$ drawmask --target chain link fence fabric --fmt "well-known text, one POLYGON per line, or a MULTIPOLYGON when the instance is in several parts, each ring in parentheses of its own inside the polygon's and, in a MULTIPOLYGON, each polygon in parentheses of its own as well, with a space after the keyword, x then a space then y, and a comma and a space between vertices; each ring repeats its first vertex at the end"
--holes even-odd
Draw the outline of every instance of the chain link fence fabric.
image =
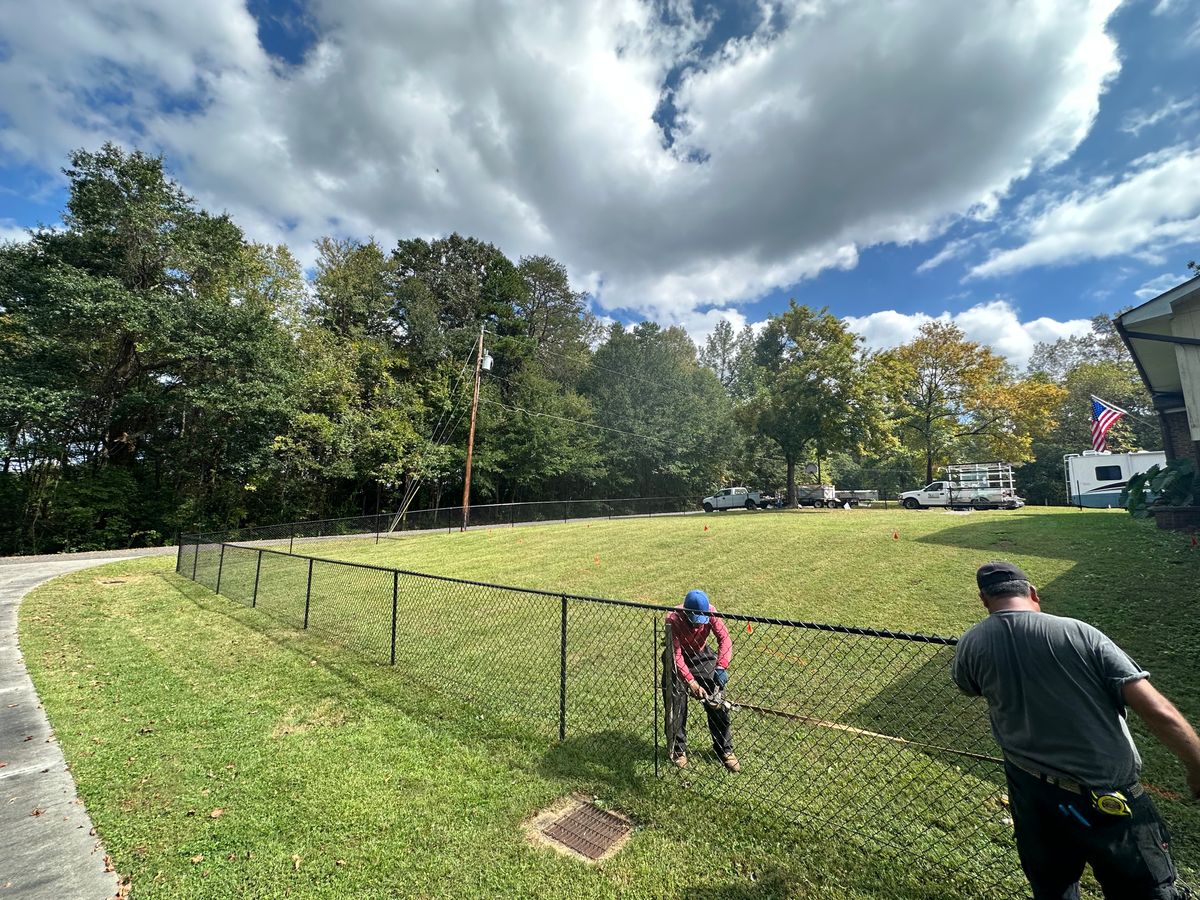
POLYGON ((1017 898, 1027 890, 1015 855, 1002 762, 989 730, 985 703, 962 696, 947 674, 957 639, 718 613, 728 626, 734 651, 724 704, 741 773, 728 773, 709 740, 704 702, 689 699, 688 766, 674 767, 668 753, 672 680, 666 607, 516 588, 286 553, 274 547, 210 542, 205 535, 182 535, 176 572, 297 629, 309 629, 377 664, 391 665, 417 689, 424 688, 456 698, 485 714, 519 721, 560 742, 573 774, 637 784, 657 773, 731 817, 813 832, 906 871, 924 872, 966 896, 1017 898))

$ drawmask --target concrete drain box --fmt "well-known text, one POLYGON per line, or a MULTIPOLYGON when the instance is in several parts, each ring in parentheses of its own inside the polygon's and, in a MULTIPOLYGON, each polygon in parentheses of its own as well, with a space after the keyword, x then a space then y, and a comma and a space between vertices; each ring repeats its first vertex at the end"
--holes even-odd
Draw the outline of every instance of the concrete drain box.
POLYGON ((527 832, 534 841, 586 862, 599 862, 610 857, 619 851, 632 834, 633 824, 624 816, 598 807, 586 798, 572 795, 539 814, 526 827, 527 832))

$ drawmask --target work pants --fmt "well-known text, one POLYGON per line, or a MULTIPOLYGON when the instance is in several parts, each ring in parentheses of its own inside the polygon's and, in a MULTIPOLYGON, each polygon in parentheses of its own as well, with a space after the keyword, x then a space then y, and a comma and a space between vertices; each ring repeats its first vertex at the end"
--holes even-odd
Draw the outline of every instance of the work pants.
POLYGON ((1114 816, 1092 809, 1091 798, 1048 783, 1010 764, 1005 765, 1017 847, 1023 869, 1033 889, 1034 900, 1079 900, 1079 879, 1089 863, 1108 900, 1178 900, 1190 894, 1175 886, 1176 872, 1169 853, 1169 834, 1151 798, 1145 794, 1128 799, 1131 816, 1114 816))
MULTIPOLYGON (((687 752, 686 728, 688 715, 689 695, 687 682, 674 669, 674 657, 668 640, 663 659, 663 691, 665 714, 665 732, 670 755, 677 756, 687 752)), ((722 759, 733 752, 729 712, 723 709, 714 709, 705 705, 708 727, 714 750, 722 759)), ((718 688, 714 680, 716 657, 710 649, 706 648, 699 653, 685 656, 685 661, 695 679, 708 695, 718 688)))

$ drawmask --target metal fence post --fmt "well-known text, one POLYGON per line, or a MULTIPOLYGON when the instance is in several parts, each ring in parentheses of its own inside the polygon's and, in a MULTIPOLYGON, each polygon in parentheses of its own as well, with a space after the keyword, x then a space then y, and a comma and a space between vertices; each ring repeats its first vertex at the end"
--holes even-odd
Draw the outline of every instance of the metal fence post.
POLYGON ((222 542, 221 547, 218 574, 216 582, 215 593, 219 594, 223 568, 223 559, 226 545, 222 542))
POLYGON ((288 553, 292 555, 295 535, 296 526, 295 522, 291 523, 289 541, 289 548, 288 553))
POLYGON ((675 668, 673 659, 669 660, 673 655, 673 638, 671 626, 669 621, 664 621, 664 651, 662 685, 664 709, 663 725, 666 732, 665 736, 666 750, 669 758, 673 758, 675 750, 675 726, 674 717, 675 695, 675 668))
POLYGON ((306 593, 303 628, 307 630, 308 626, 310 605, 313 568, 314 561, 311 557, 308 561, 308 572, 306 593))
POLYGON ((567 649, 567 598, 564 594, 561 598, 561 629, 560 652, 560 686, 559 709, 559 741, 565 740, 566 720, 567 663, 566 653, 567 649))
POLYGON ((198 563, 198 558, 200 543, 199 535, 196 535, 194 547, 193 566, 191 580, 195 581, 198 563))
POLYGON ((263 556, 263 550, 259 548, 256 563, 256 568, 255 579, 252 597, 252 607, 256 607, 257 595, 259 584, 261 568, 261 564, 263 556))
POLYGON ((393 571, 393 578, 392 606, 391 629, 390 665, 394 666, 396 661, 397 608, 398 606, 398 572, 393 571))
POLYGON ((659 733, 659 700, 660 686, 658 648, 658 618, 656 614, 653 618, 652 637, 653 675, 652 689, 654 696, 652 729, 653 727, 655 749, 654 756, 654 772, 656 779, 659 775, 659 750, 660 746, 659 733))
POLYGON ((181 538, 181 534, 177 534, 177 561, 175 570, 177 574, 181 574, 183 560, 182 553, 183 547, 181 538))

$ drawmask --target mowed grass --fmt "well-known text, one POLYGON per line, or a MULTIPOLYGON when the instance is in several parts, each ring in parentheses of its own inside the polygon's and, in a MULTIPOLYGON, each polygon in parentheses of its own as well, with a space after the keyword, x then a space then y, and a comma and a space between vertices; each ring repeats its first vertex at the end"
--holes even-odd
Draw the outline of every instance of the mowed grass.
POLYGON ((170 573, 171 560, 157 558, 118 563, 56 579, 24 599, 20 622, 20 645, 98 832, 118 871, 131 878, 133 898, 656 897, 952 898, 958 894, 907 871, 878 866, 856 849, 783 828, 736 828, 724 811, 667 780, 630 792, 627 775, 545 737, 410 682, 403 673, 332 648, 319 633, 297 631, 170 573), (622 853, 598 866, 587 866, 527 842, 520 826, 529 816, 582 785, 633 815, 638 829, 622 853))
MULTIPOLYGON (((964 513, 893 510, 732 512, 650 519, 631 519, 405 536, 379 541, 337 541, 306 543, 298 552, 506 584, 673 605, 692 587, 705 588, 721 610, 745 614, 947 635, 958 635, 985 614, 974 587, 974 569, 989 559, 1006 558, 1023 567, 1039 588, 1045 611, 1078 618, 1100 627, 1130 653, 1194 723, 1200 724, 1200 561, 1200 551, 1191 535, 1160 531, 1119 511, 1027 508, 1023 510, 964 513)), ((1192 874, 1200 862, 1200 807, 1181 798, 1186 791, 1180 766, 1135 720, 1131 723, 1145 762, 1145 774, 1172 826, 1179 858, 1192 874)))
MULTIPOLYGON (((955 897, 963 893, 924 871, 917 857, 905 863, 862 842, 726 815, 725 800, 698 795, 676 779, 638 780, 619 759, 572 741, 589 699, 572 694, 567 744, 493 713, 525 679, 536 696, 542 679, 518 652, 503 665, 502 696, 431 689, 430 674, 454 678, 456 657, 420 654, 448 632, 461 654, 465 635, 487 645, 506 638, 478 626, 455 632, 465 598, 452 592, 418 611, 403 593, 398 668, 374 664, 316 631, 303 635, 261 609, 245 609, 173 575, 158 560, 118 564, 104 574, 129 577, 123 584, 100 584, 95 570, 59 580, 31 595, 22 611, 22 645, 93 817, 120 870, 134 876, 135 896, 432 896, 955 897), (633 813, 640 827, 625 852, 591 869, 527 844, 518 826, 526 817, 561 795, 582 787, 633 813)), ((1130 650, 1189 714, 1195 716, 1196 590, 1200 565, 1186 537, 1159 534, 1117 514, 1066 511, 970 514, 857 511, 718 515, 544 526, 383 541, 297 544, 297 551, 481 580, 671 604, 690 586, 704 586, 725 611, 955 634, 982 613, 973 599, 972 570, 984 559, 1005 555, 1023 565, 1042 588, 1047 609, 1094 621, 1130 650)), ((1182 789, 1178 767, 1139 732, 1150 780, 1165 791, 1182 789)), ((1164 800, 1184 863, 1195 859, 1195 808, 1164 800)), ((856 779, 882 779, 904 759, 858 765, 856 779)), ((830 748, 819 738, 795 747, 801 769, 830 748)), ((297 567, 286 564, 280 601, 305 589, 297 567)), ((597 666, 587 657, 570 661, 572 682, 597 666)), ((584 616, 572 629, 601 629, 605 620, 584 616)), ((883 807, 856 811, 887 821, 896 811, 883 807)), ((867 678, 857 708, 877 699, 867 678)), ((493 653, 472 658, 481 671, 496 664, 493 653)), ((233 566, 226 573, 249 583, 250 569, 233 566)), ((584 683, 603 700, 599 680, 584 683)), ((752 759, 776 748, 758 745, 752 759)), ((228 581, 222 591, 247 591, 228 581)))

